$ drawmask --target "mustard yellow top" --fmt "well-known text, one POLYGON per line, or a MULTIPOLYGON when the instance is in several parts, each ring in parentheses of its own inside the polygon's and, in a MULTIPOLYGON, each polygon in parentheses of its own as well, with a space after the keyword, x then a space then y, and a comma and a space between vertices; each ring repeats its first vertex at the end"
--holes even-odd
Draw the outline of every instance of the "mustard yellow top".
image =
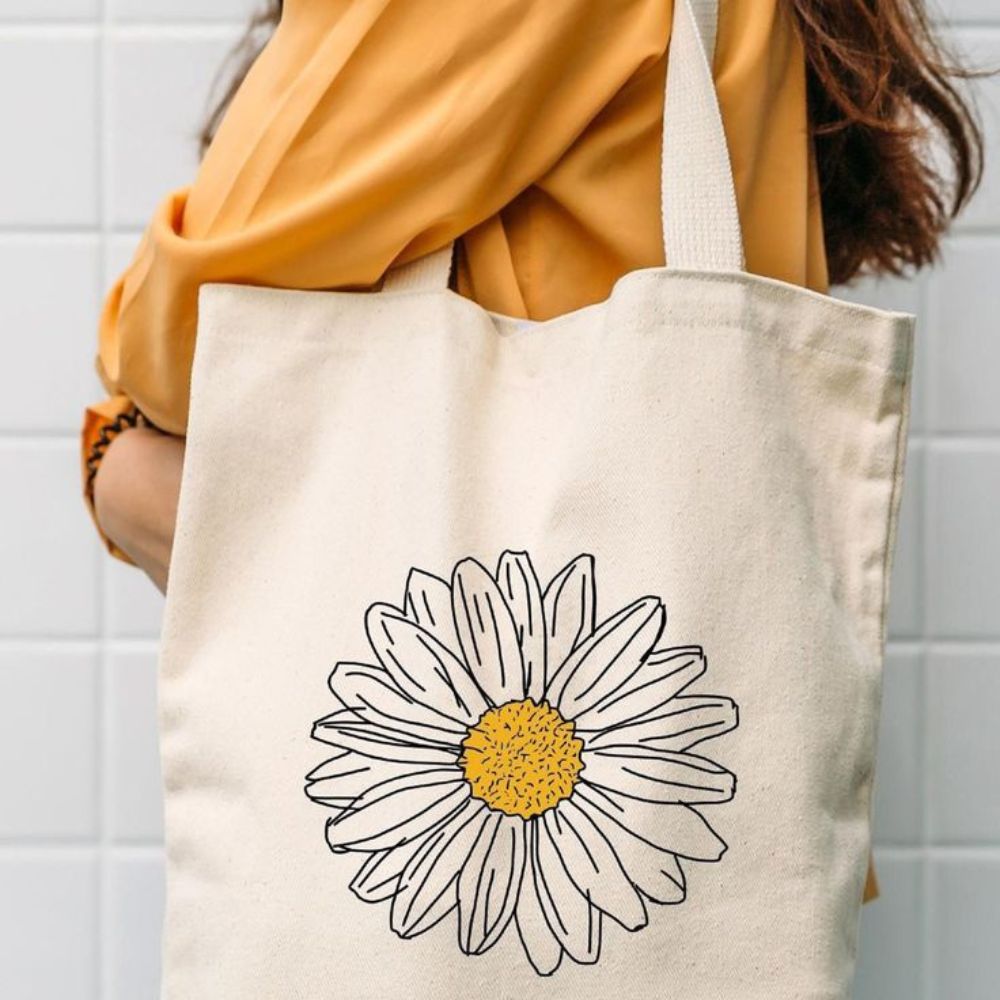
MULTIPOLYGON (((119 429, 145 419, 166 432, 185 433, 198 286, 221 281, 307 289, 376 287, 388 267, 427 253, 460 236, 455 288, 493 311, 541 320, 604 299, 623 272, 664 264, 659 206, 660 148, 664 80, 672 10, 671 0, 497 0, 481 5, 464 0, 286 0, 284 18, 236 96, 191 186, 169 193, 159 204, 131 264, 109 292, 101 315, 97 369, 110 397, 87 408, 82 435, 84 492, 93 512, 90 481, 107 443, 119 429)), ((807 121, 804 53, 783 0, 723 0, 714 72, 733 165, 749 270, 823 291, 827 283, 819 201, 807 121)), ((878 892, 870 870, 866 898, 878 892)), ((112 554, 128 559, 105 537, 112 554)))

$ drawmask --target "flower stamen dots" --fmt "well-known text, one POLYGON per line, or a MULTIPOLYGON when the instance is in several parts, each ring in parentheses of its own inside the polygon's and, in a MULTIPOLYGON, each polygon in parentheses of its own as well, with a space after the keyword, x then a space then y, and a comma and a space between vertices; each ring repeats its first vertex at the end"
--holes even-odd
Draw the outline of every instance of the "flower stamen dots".
POLYGON ((485 802, 490 808, 526 819, 539 815, 571 795, 583 766, 581 756, 583 741, 574 736, 574 724, 565 721, 557 711, 546 703, 537 704, 530 698, 489 709, 471 729, 462 744, 463 750, 459 762, 471 787, 472 796, 485 802))

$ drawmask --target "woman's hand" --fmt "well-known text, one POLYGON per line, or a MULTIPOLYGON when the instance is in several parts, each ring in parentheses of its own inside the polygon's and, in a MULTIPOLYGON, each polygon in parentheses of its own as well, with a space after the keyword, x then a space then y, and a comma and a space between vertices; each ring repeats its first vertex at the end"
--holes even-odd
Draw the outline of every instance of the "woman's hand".
POLYGON ((113 439, 103 457, 94 481, 94 503, 98 522, 105 533, 144 570, 160 591, 165 593, 174 534, 184 452, 184 440, 143 426, 122 431, 113 439))

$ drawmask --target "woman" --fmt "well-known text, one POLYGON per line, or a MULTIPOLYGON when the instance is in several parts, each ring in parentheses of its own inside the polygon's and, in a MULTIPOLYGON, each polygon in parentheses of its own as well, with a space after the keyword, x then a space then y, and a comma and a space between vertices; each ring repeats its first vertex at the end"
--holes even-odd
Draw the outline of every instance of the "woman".
MULTIPOLYGON (((643 209, 658 197, 662 92, 671 8, 661 0, 537 4, 516 0, 481 7, 454 0, 367 1, 274 4, 251 28, 278 27, 241 84, 242 72, 209 126, 207 152, 195 183, 162 201, 132 263, 108 296, 101 322, 98 369, 110 397, 87 410, 83 433, 84 493, 110 552, 143 568, 162 590, 166 587, 183 452, 198 286, 223 281, 312 289, 375 287, 387 269, 461 237, 456 290, 497 312, 541 320, 605 298, 622 273, 663 263, 659 215, 643 209)), ((722 6, 714 70, 734 167, 749 270, 822 291, 861 272, 894 273, 931 262, 947 223, 973 192, 980 172, 980 136, 917 1, 730 0, 722 6), (946 184, 926 153, 930 134, 941 134, 955 170, 946 184)))

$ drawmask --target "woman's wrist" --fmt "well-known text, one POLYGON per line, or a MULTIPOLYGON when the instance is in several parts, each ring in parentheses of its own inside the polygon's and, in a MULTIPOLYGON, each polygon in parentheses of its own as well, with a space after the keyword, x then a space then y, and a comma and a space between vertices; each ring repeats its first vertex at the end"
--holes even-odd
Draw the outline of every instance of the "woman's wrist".
POLYGON ((105 450, 93 481, 94 508, 99 526, 106 535, 149 575, 161 590, 165 590, 173 539, 184 449, 183 440, 148 427, 140 426, 124 430, 112 439, 105 450))

